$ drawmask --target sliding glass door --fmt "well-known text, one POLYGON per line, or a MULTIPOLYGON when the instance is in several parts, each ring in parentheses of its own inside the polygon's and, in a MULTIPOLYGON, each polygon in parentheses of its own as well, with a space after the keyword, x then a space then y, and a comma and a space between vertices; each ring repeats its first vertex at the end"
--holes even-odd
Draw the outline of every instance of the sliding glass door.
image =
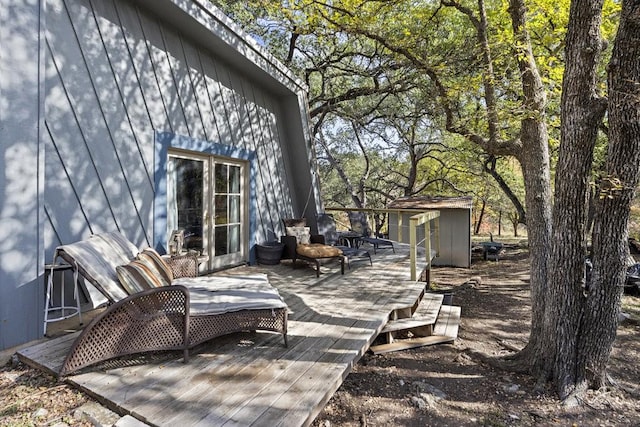
POLYGON ((211 156, 178 152, 169 154, 167 190, 168 198, 168 233, 177 229, 185 230, 184 249, 195 250, 209 257, 207 269, 216 269, 240 263, 248 260, 247 240, 248 220, 247 214, 246 179, 247 167, 245 162, 211 156))

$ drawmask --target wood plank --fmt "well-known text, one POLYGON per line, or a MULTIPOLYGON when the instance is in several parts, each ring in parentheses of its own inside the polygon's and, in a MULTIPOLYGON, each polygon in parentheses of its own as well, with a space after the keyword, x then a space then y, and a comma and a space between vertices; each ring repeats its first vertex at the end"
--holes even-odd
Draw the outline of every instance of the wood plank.
POLYGON ((414 338, 400 341, 396 341, 392 343, 379 345, 370 347, 370 350, 375 354, 381 354, 396 351, 404 350, 426 346, 454 341, 454 338, 445 336, 435 335, 431 335, 432 336, 414 338))
MULTIPOLYGON (((299 378, 306 378, 309 371, 313 370, 323 356, 335 348, 337 341, 345 334, 353 334, 355 324, 362 321, 356 318, 346 317, 336 324, 336 317, 327 322, 328 318, 324 318, 314 326, 315 332, 305 336, 302 353, 297 354, 298 359, 285 362, 281 359, 278 364, 280 369, 275 372, 261 372, 244 379, 252 384, 253 388, 249 393, 242 390, 234 390, 235 392, 226 392, 224 398, 216 403, 216 413, 223 413, 230 419, 247 424, 256 421, 259 417, 262 424, 263 420, 261 414, 270 406, 270 401, 279 395, 289 393, 292 386, 299 378)), ((360 311, 365 310, 371 305, 369 301, 364 300, 351 306, 355 310, 360 311)), ((385 322, 385 313, 379 313, 373 324, 379 327, 385 322)), ((208 416, 200 421, 195 425, 210 425, 212 420, 208 416)), ((365 330, 364 336, 369 337, 372 330, 365 330)), ((297 390, 295 396, 300 395, 297 390)), ((173 420, 168 420, 169 425, 173 420)))
MULTIPOLYGON (((405 281, 399 282, 398 286, 414 290, 401 296, 390 303, 390 308, 395 311, 401 312, 406 310, 411 311, 416 303, 421 299, 423 294, 425 294, 426 284, 421 282, 405 281)), ((410 315, 404 316, 405 317, 409 317, 410 315)))
POLYGON ((457 338, 461 315, 461 307, 457 306, 451 306, 443 305, 441 309, 441 313, 434 327, 434 334, 453 338, 457 338))
MULTIPOLYGON (((354 341, 352 337, 345 337, 335 343, 333 351, 327 352, 314 364, 312 368, 294 382, 287 393, 283 393, 278 399, 270 403, 267 410, 258 417, 260 425, 294 425, 302 420, 303 425, 310 424, 321 411, 326 403, 340 386, 356 362, 368 348, 368 345, 363 345, 358 348, 350 346, 354 341)), ((364 326, 363 334, 370 334, 370 326, 364 326)), ((248 405, 243 408, 244 412, 252 406, 248 405)))
POLYGON ((27 348, 22 349, 17 352, 18 357, 23 363, 45 371, 52 375, 57 376, 68 352, 73 343, 80 332, 62 336, 58 338, 49 340, 27 348))
MULTIPOLYGON (((384 313, 380 312, 373 320, 359 320, 336 341, 329 351, 324 352, 314 365, 290 384, 289 389, 268 405, 268 409, 257 417, 262 425, 276 425, 281 422, 283 417, 289 417, 293 420, 299 420, 310 413, 315 414, 308 420, 309 424, 321 410, 326 402, 339 386, 346 375, 350 372, 353 365, 365 352, 374 336, 371 331, 376 328, 380 329, 384 323, 385 319, 384 313), (332 390, 328 384, 336 380, 338 372, 342 371, 340 382, 332 390)), ((256 406, 250 402, 241 409, 245 411, 250 410, 256 406)), ((270 395, 264 394, 259 397, 263 398, 270 395)), ((274 393, 273 389, 269 387, 269 392, 274 393)))
POLYGON ((457 337, 461 313, 461 308, 457 306, 452 306, 442 305, 438 318, 434 326, 433 335, 424 337, 419 337, 403 340, 396 340, 387 344, 382 344, 377 346, 373 346, 369 349, 375 354, 380 354, 390 352, 403 350, 442 343, 454 341, 457 337))
MULTIPOLYGON (((268 425, 294 425, 299 424, 301 419, 306 421, 302 424, 309 424, 322 409, 335 390, 339 387, 343 379, 350 371, 355 361, 348 362, 344 369, 342 377, 337 377, 335 372, 332 379, 329 373, 334 365, 340 361, 336 359, 331 363, 319 363, 315 365, 313 371, 309 371, 305 377, 300 379, 299 384, 295 384, 296 392, 287 394, 270 406, 268 411, 260 416, 260 423, 268 419, 268 425), (304 418, 304 411, 308 411, 308 418, 304 418), (327 394, 327 388, 334 390, 327 394)), ((327 358, 336 357, 348 357, 344 353, 332 352, 323 357, 322 362, 330 362, 327 358)), ((369 344, 376 335, 371 335, 368 340, 369 344)), ((337 344, 338 349, 343 347, 337 344)))
POLYGON ((435 324, 442 304, 443 295, 437 294, 425 294, 425 295, 413 316, 414 317, 389 321, 382 331, 384 333, 393 332, 412 329, 435 324))

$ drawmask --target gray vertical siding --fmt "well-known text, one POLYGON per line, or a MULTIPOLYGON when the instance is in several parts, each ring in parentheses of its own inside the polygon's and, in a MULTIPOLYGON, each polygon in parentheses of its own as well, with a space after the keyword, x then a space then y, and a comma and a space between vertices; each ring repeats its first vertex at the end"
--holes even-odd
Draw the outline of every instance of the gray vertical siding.
POLYGON ((253 243, 275 237, 282 231, 279 225, 280 217, 294 215, 293 199, 284 163, 289 162, 282 147, 290 140, 277 129, 282 118, 281 97, 262 89, 260 81, 245 76, 237 69, 149 12, 125 1, 52 0, 47 8, 47 72, 46 125, 48 130, 45 205, 48 215, 47 226, 58 239, 46 242, 48 256, 60 241, 77 241, 91 233, 118 229, 138 244, 153 244, 154 165, 154 131, 169 131, 196 139, 229 145, 256 152, 259 165, 255 182, 259 217, 253 243))
POLYGON ((42 88, 43 58, 41 49, 44 33, 40 30, 43 6, 38 2, 27 2, 20 0, 3 1, 0 13, 0 45, 3 51, 0 57, 0 181, 0 305, 0 349, 14 346, 26 340, 38 338, 42 331, 35 326, 43 320, 43 259, 42 255, 43 233, 42 193, 44 172, 44 151, 39 139, 43 129, 41 92, 42 88))
POLYGON ((159 170, 158 153, 166 153, 166 147, 156 147, 157 132, 168 132, 203 142, 195 145, 207 151, 206 144, 231 146, 255 154, 254 193, 251 244, 276 238, 283 232, 279 218, 301 215, 314 174, 304 114, 303 88, 285 68, 275 62, 205 0, 47 0, 30 5, 9 0, 0 23, 1 45, 25 49, 24 55, 1 56, 0 96, 3 175, 0 181, 0 233, 20 230, 20 240, 15 236, 3 236, 3 259, 0 264, 0 349, 41 336, 44 298, 43 263, 50 261, 56 246, 82 239, 93 233, 118 230, 139 246, 151 245, 164 230, 154 230, 158 208, 156 201, 159 170), (13 264, 8 268, 5 253, 16 252, 13 264), (29 166, 9 162, 14 158, 29 166))

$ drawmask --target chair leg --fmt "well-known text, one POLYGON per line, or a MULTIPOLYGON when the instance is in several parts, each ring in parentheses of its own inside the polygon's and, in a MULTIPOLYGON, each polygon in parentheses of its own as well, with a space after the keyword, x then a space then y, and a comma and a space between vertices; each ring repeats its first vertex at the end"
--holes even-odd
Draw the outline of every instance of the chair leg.
POLYGON ((320 273, 320 261, 316 259, 315 261, 316 267, 316 275, 319 279, 320 273))

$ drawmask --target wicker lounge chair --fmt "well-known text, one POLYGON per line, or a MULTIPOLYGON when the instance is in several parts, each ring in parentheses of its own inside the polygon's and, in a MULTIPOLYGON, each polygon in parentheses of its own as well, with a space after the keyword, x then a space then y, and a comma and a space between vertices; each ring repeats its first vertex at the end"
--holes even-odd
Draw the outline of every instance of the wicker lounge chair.
MULTIPOLYGON (((169 266, 161 263, 161 258, 151 250, 138 252, 137 248, 118 233, 106 233, 92 236, 86 240, 57 248, 54 260, 60 257, 70 264, 88 282, 94 285, 111 303, 105 310, 83 329, 72 346, 58 374, 64 376, 96 363, 125 355, 164 350, 182 350, 185 364, 189 357, 189 350, 195 346, 218 336, 241 331, 265 330, 281 333, 287 346, 287 306, 275 288, 271 287, 266 276, 262 274, 239 276, 173 277, 169 266), (150 258, 156 258, 157 264, 146 268, 150 258)), ((193 257, 193 271, 197 271, 197 258, 193 257)), ((187 260, 181 258, 182 269, 187 260)))

